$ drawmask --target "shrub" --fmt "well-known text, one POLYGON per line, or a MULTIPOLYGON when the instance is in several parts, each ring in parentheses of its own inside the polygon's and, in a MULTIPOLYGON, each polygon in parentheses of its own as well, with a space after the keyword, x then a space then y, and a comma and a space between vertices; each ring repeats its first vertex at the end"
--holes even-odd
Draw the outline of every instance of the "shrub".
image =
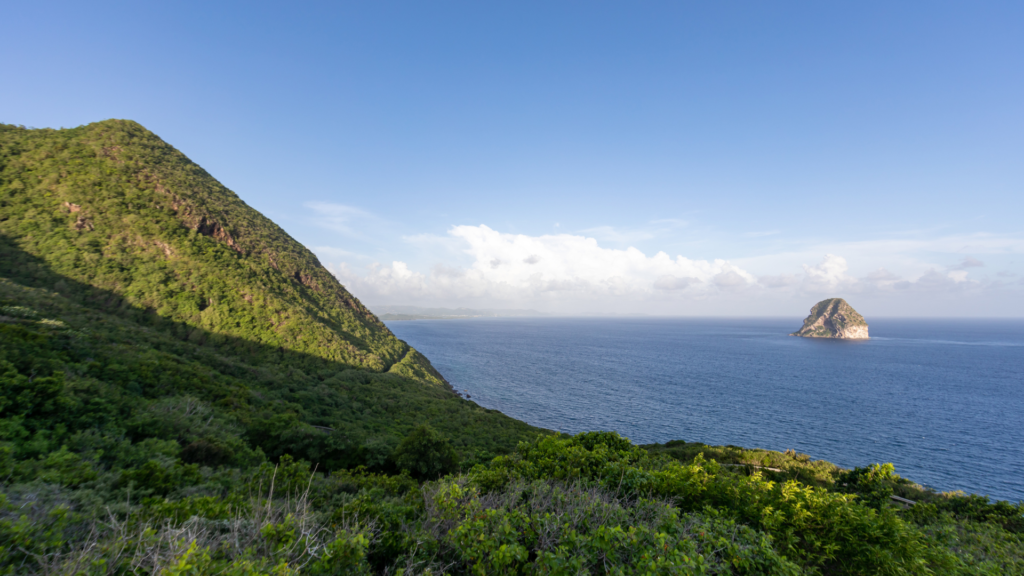
POLYGON ((527 480, 554 479, 599 487, 632 497, 649 496, 667 499, 685 513, 693 513, 712 508, 769 535, 781 553, 806 568, 840 574, 926 574, 931 568, 952 566, 956 561, 946 552, 927 547, 923 533, 902 520, 891 509, 876 510, 857 502, 856 496, 832 492, 793 481, 778 483, 766 480, 756 473, 749 477, 724 470, 714 462, 698 457, 690 465, 673 460, 653 459, 612 433, 590 433, 572 438, 550 437, 522 444, 513 455, 496 459, 490 467, 474 469, 472 477, 485 492, 502 489, 520 478, 527 480))
POLYGON ((443 475, 458 471, 458 456, 448 439, 427 425, 421 425, 415 429, 399 444, 394 453, 393 458, 397 467, 402 470, 406 470, 414 477, 420 479, 435 479, 443 475))

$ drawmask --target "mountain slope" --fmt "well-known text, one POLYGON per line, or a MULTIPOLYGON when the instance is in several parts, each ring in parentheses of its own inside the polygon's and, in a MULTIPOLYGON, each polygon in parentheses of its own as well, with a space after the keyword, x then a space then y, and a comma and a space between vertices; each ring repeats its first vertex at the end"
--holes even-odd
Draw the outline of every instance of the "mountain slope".
MULTIPOLYGON (((424 358, 398 339, 318 262, 315 256, 178 151, 135 122, 110 120, 68 130, 28 130, 11 126, 0 126, 0 232, 21 250, 42 260, 52 271, 110 294, 102 304, 108 310, 133 306, 151 312, 155 317, 175 322, 179 337, 196 340, 209 337, 219 346, 233 338, 233 352, 263 362, 277 359, 266 358, 265 347, 274 347, 374 371, 398 371, 436 385, 444 381, 424 358), (252 343, 261 345, 258 360, 245 351, 252 343)), ((11 254, 4 254, 0 275, 31 281, 32 272, 11 254)), ((76 299, 91 298, 88 293, 69 293, 68 284, 48 286, 42 285, 76 299)))
MULTIPOLYGON (((250 460, 289 454, 329 470, 360 465, 387 469, 391 453, 416 426, 428 423, 448 437, 468 464, 504 452, 541 431, 458 397, 424 357, 400 340, 324 269, 310 252, 177 151, 134 122, 112 120, 68 130, 29 130, 0 124, 0 368, 0 458, 9 449, 15 476, 30 480, 36 473, 26 462, 75 444, 81 434, 95 435, 102 446, 127 441, 129 446, 152 439, 176 443, 160 462, 242 466, 250 460), (185 425, 180 411, 209 415, 210 425, 185 425), (48 379, 54 389, 33 401, 40 378, 48 379)), ((96 464, 99 470, 129 469, 136 464, 113 457, 96 464)))

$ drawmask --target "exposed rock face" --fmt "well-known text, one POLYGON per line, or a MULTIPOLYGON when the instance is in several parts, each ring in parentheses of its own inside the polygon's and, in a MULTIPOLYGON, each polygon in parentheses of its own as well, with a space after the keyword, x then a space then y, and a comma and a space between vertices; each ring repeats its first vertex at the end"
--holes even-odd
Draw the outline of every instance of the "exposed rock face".
POLYGON ((801 329, 791 334, 795 336, 819 338, 855 339, 869 339, 868 326, 864 318, 857 312, 844 300, 840 298, 831 298, 818 303, 812 308, 801 329))

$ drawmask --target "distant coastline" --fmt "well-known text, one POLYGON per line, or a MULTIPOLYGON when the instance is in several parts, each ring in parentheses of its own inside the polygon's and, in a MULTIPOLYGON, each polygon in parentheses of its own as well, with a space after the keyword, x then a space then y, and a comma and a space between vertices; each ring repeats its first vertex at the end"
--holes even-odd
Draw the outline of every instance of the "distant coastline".
POLYGON ((480 317, 480 315, 432 315, 410 314, 402 314, 386 313, 378 316, 383 321, 402 321, 425 320, 447 320, 464 319, 480 317))
POLYGON ((473 309, 460 307, 455 309, 447 308, 432 308, 404 305, 386 305, 382 306, 370 306, 371 310, 383 321, 443 320, 449 320, 487 317, 491 318, 502 317, 543 317, 549 315, 532 309, 473 309))

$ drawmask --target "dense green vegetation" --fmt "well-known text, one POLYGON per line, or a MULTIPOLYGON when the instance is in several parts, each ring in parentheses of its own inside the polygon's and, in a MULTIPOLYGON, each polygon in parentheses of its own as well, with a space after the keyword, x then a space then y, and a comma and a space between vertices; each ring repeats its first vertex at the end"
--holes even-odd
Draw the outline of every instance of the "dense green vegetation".
POLYGON ((398 371, 438 383, 441 377, 392 333, 320 265, 315 256, 172 147, 134 122, 112 120, 68 130, 28 130, 0 124, 0 232, 20 251, 6 251, 0 275, 31 285, 47 288, 82 303, 98 304, 110 312, 122 307, 140 310, 173 324, 176 335, 200 344, 209 339, 232 355, 259 364, 279 363, 281 359, 268 354, 268 348, 278 348, 374 371, 398 371))
POLYGON ((1024 574, 1024 508, 975 496, 937 494, 898 477, 889 464, 847 471, 802 455, 680 442, 638 447, 610 432, 558 436, 480 407, 454 394, 425 358, 400 341, 327 273, 307 251, 174 150, 132 122, 111 121, 63 131, 0 127, 0 574, 753 574, 1024 574), (892 494, 919 502, 906 510, 894 504, 892 494))

